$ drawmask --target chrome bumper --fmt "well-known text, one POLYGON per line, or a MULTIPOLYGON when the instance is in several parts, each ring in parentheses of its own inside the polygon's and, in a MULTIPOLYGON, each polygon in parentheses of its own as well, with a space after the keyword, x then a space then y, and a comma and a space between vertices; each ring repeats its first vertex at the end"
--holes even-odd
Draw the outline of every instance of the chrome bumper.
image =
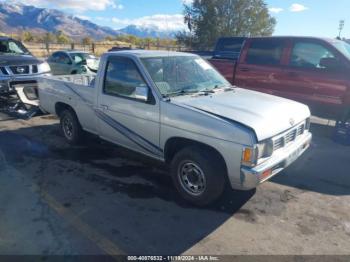
POLYGON ((51 75, 51 73, 36 73, 38 74, 24 75, 12 75, 8 76, 4 75, 0 76, 0 93, 4 93, 13 92, 15 91, 13 87, 11 86, 11 82, 19 82, 24 81, 22 82, 29 81, 33 81, 37 80, 37 78, 51 75))
POLYGON ((241 167, 241 181, 240 190, 249 190, 255 188, 260 184, 266 181, 277 174, 283 170, 291 164, 296 160, 309 148, 312 138, 312 133, 307 133, 302 136, 286 147, 276 151, 271 158, 259 165, 253 168, 241 167))

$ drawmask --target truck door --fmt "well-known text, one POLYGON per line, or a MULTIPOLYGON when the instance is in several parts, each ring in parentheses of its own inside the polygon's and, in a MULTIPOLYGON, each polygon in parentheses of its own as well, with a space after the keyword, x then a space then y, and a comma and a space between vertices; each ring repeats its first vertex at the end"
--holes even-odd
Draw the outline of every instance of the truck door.
POLYGON ((283 71, 281 64, 285 48, 285 40, 281 39, 263 38, 253 39, 247 40, 246 45, 241 55, 241 59, 237 65, 235 79, 235 84, 239 87, 245 88, 272 94, 281 87, 281 80, 283 71))
POLYGON ((335 114, 339 106, 339 110, 342 104, 342 100, 346 94, 349 77, 347 73, 348 68, 343 62, 337 51, 325 42, 315 39, 301 39, 293 41, 289 57, 289 62, 284 72, 284 89, 280 90, 277 94, 283 96, 305 103, 311 107, 312 111, 319 112, 322 114, 326 113, 335 114))
POLYGON ((159 103, 141 73, 135 61, 127 57, 119 57, 113 56, 107 61, 105 74, 101 89, 97 101, 97 107, 95 111, 99 122, 100 136, 105 139, 130 149, 155 157, 161 157, 162 152, 159 148, 159 143, 160 121, 159 123, 160 108, 159 103))

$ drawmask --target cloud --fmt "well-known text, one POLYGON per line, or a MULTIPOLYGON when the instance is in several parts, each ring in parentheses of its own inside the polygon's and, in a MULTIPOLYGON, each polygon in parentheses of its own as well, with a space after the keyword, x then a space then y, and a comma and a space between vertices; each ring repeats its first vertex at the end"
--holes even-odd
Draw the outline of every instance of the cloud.
POLYGON ((291 5, 289 9, 292 12, 300 12, 304 11, 308 9, 307 7, 301 4, 295 3, 291 5))
POLYGON ((135 25, 141 27, 152 27, 165 31, 171 31, 182 30, 186 28, 184 24, 184 19, 183 15, 179 14, 172 15, 162 14, 158 14, 150 16, 146 16, 134 19, 120 19, 115 17, 111 19, 117 29, 130 25, 135 25))
POLYGON ((83 20, 91 20, 91 18, 87 16, 83 15, 77 15, 74 17, 76 17, 83 20))
POLYGON ((181 0, 182 3, 186 5, 191 5, 192 4, 194 0, 181 0))
POLYGON ((269 11, 272 13, 278 14, 279 13, 285 10, 282 8, 275 7, 271 7, 270 9, 269 7, 269 11))
POLYGON ((66 9, 75 10, 73 11, 81 12, 89 10, 101 11, 106 9, 109 8, 119 9, 123 9, 123 6, 120 4, 117 5, 115 0, 94 0, 90 1, 82 0, 58 0, 60 1, 54 0, 18 0, 16 1, 27 5, 32 5, 36 6, 53 8, 66 9))

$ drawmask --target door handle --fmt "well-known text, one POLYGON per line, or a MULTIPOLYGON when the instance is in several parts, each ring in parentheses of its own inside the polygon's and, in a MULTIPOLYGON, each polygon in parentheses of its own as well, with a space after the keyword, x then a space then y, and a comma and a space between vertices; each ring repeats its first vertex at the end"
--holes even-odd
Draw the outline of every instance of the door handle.
POLYGON ((100 105, 100 109, 102 109, 104 111, 108 110, 108 106, 106 105, 100 105))
POLYGON ((251 70, 248 68, 240 68, 240 71, 243 72, 248 72, 251 70))

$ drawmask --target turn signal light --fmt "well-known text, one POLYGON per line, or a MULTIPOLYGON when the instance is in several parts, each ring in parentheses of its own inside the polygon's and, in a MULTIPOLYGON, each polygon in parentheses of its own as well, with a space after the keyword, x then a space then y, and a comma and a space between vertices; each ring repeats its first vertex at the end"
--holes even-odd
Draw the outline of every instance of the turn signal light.
POLYGON ((264 171, 261 176, 260 179, 261 180, 263 180, 271 176, 272 175, 272 171, 273 170, 269 169, 265 171, 264 171))
POLYGON ((252 155, 253 153, 251 148, 245 148, 243 152, 243 162, 248 163, 250 163, 252 159, 252 155))

